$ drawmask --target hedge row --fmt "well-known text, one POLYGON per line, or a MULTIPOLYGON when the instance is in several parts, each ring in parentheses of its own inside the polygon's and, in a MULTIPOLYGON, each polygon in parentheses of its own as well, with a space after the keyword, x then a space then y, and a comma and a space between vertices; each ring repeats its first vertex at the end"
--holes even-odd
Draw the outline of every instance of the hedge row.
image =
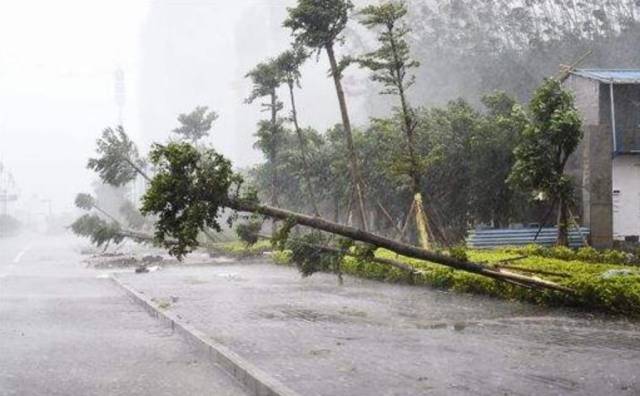
MULTIPOLYGON (((375 256, 402 261, 411 265, 421 272, 411 277, 404 271, 385 265, 349 257, 343 260, 342 269, 344 273, 363 278, 387 282, 406 283, 425 285, 458 292, 479 294, 511 300, 525 301, 548 306, 568 306, 632 316, 640 317, 640 269, 632 266, 607 263, 595 263, 573 259, 567 256, 563 259, 534 255, 522 259, 523 253, 531 253, 534 248, 507 248, 498 250, 468 250, 466 253, 471 261, 493 265, 500 264, 507 260, 516 259, 508 265, 525 270, 544 271, 545 275, 534 275, 571 288, 577 293, 572 296, 551 291, 534 291, 515 286, 470 273, 455 270, 436 264, 397 255, 389 251, 378 249, 375 256)), ((288 252, 274 252, 272 256, 275 263, 290 265, 288 252)), ((238 249, 238 245, 230 245, 222 249, 232 253, 238 249)), ((269 243, 261 245, 262 249, 270 250, 269 243)), ((253 251, 260 249, 254 246, 253 251)))

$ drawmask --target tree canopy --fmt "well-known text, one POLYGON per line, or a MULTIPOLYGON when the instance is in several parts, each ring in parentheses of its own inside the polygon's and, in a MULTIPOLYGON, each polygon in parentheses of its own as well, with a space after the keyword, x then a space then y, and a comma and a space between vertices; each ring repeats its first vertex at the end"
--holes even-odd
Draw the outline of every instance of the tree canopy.
POLYGON ((172 142, 166 145, 155 144, 150 154, 150 161, 156 168, 156 173, 143 198, 141 213, 159 215, 155 227, 155 239, 168 249, 170 253, 180 258, 193 250, 198 244, 197 238, 200 231, 206 228, 221 231, 219 216, 228 199, 231 186, 242 184, 242 178, 233 172, 230 161, 211 149, 199 150, 187 143, 172 142))
POLYGON ((574 100, 572 95, 562 87, 558 81, 549 78, 537 89, 529 106, 531 118, 521 137, 521 141, 515 150, 516 161, 511 172, 510 181, 519 188, 539 194, 545 199, 550 199, 552 203, 560 205, 558 226, 559 230, 558 243, 567 245, 567 205, 573 204, 574 188, 571 177, 564 173, 565 167, 571 155, 576 149, 582 136, 581 119, 574 105, 574 100))
POLYGON ((340 36, 347 24, 349 13, 355 8, 350 0, 299 0, 296 7, 288 8, 288 18, 284 21, 284 26, 292 30, 296 43, 317 50, 321 50, 335 42, 340 40, 340 36))
POLYGON ((190 113, 178 115, 178 120, 181 125, 178 127, 172 130, 172 132, 181 136, 181 137, 194 143, 207 136, 208 136, 213 124, 219 117, 217 113, 213 111, 208 111, 208 107, 204 106, 198 106, 190 113))
POLYGON ((138 150, 135 144, 127 135, 122 126, 118 126, 115 130, 111 128, 106 128, 103 132, 101 138, 97 140, 97 151, 99 157, 89 159, 87 167, 98 173, 102 179, 114 186, 121 186, 127 184, 135 178, 139 169, 144 168, 145 164, 144 160, 139 156, 138 150))

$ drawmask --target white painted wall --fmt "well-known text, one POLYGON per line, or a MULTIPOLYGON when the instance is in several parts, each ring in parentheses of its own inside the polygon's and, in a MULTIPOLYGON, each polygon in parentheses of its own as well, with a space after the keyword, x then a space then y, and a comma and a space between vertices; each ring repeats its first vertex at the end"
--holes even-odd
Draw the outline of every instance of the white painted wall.
POLYGON ((622 155, 614 158, 613 163, 613 223, 614 239, 624 239, 625 236, 634 235, 640 235, 640 156, 622 155))

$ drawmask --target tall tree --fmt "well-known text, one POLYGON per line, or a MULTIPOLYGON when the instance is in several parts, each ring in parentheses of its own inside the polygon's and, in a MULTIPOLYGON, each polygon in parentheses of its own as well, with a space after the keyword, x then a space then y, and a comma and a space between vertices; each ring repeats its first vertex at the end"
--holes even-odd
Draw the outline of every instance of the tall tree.
POLYGON ((178 134, 183 138, 189 140, 194 144, 204 137, 208 135, 214 121, 218 120, 218 114, 213 111, 208 112, 208 107, 204 106, 197 106, 191 113, 178 115, 178 120, 181 125, 173 130, 172 132, 178 134))
POLYGON ((581 127, 581 119, 574 105, 574 97, 564 89, 558 81, 548 78, 536 91, 529 107, 530 111, 530 121, 523 133, 520 144, 516 147, 515 154, 516 160, 510 176, 510 181, 520 188, 540 194, 558 206, 558 234, 557 245, 568 246, 568 205, 573 204, 574 194, 574 188, 571 178, 563 173, 569 158, 577 147, 582 136, 581 127))
POLYGON ((522 222, 526 220, 524 215, 527 211, 527 200, 525 195, 514 189, 506 182, 515 161, 514 150, 520 141, 520 137, 527 124, 527 118, 520 112, 514 112, 515 100, 503 92, 493 92, 482 97, 482 102, 488 111, 482 118, 467 150, 467 155, 473 158, 470 167, 471 176, 470 181, 470 188, 469 211, 472 218, 471 224, 486 223, 491 224, 497 228, 506 227, 512 222, 522 222))
POLYGON ((386 88, 380 93, 395 95, 399 97, 402 123, 402 128, 406 137, 409 157, 409 175, 412 181, 413 201, 411 207, 415 216, 416 227, 421 245, 424 249, 429 247, 429 235, 427 229, 428 222, 424 211, 421 184, 421 174, 419 160, 415 151, 415 138, 416 118, 413 110, 407 100, 406 91, 415 83, 415 76, 410 74, 410 69, 417 67, 419 63, 411 59, 409 47, 406 40, 406 36, 410 31, 403 19, 408 12, 404 1, 367 6, 361 12, 363 25, 378 32, 377 39, 380 45, 378 49, 365 55, 359 60, 360 64, 372 71, 372 80, 380 83, 386 88))
POLYGON ((287 85, 289 92, 291 108, 291 117, 298 141, 302 161, 304 168, 304 176, 307 187, 310 200, 315 215, 319 217, 319 212, 314 187, 311 181, 311 174, 307 149, 304 136, 299 124, 294 90, 295 86, 300 87, 300 79, 301 77, 300 68, 308 56, 305 50, 298 46, 281 53, 276 59, 276 64, 283 80, 287 85))
POLYGON ((351 177, 357 205, 357 216, 359 225, 363 230, 367 230, 367 225, 362 182, 358 161, 353 142, 352 129, 345 96, 341 81, 344 69, 349 62, 338 62, 335 52, 335 45, 343 41, 342 33, 348 21, 349 13, 354 7, 350 0, 298 0, 297 7, 288 8, 288 18, 284 21, 284 26, 290 28, 297 44, 319 52, 324 50, 327 54, 339 104, 343 127, 349 155, 351 177))
MULTIPOLYGON (((269 59, 268 61, 260 63, 245 76, 251 79, 253 86, 251 94, 246 100, 247 103, 252 103, 259 98, 268 97, 269 102, 260 104, 264 109, 270 113, 270 119, 267 121, 261 121, 258 125, 258 130, 256 134, 258 138, 257 146, 265 152, 267 159, 271 164, 271 204, 278 207, 278 152, 283 132, 282 122, 278 117, 278 112, 282 109, 283 105, 279 100, 277 93, 277 88, 281 85, 282 81, 281 75, 274 59, 269 59)), ((275 222, 273 229, 275 233, 275 222)))

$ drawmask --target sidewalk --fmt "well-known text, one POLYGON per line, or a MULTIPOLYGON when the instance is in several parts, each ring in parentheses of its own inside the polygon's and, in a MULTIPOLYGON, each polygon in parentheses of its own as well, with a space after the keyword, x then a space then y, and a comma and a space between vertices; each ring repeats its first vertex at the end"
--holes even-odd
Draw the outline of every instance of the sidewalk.
POLYGON ((347 277, 343 287, 337 286, 335 277, 324 273, 302 280, 295 269, 256 262, 249 264, 220 265, 209 267, 168 268, 149 274, 119 274, 120 280, 205 334, 212 340, 232 350, 301 395, 394 395, 445 394, 449 395, 546 394, 638 394, 640 390, 640 323, 596 319, 522 304, 444 292, 426 288, 384 284, 347 277))

